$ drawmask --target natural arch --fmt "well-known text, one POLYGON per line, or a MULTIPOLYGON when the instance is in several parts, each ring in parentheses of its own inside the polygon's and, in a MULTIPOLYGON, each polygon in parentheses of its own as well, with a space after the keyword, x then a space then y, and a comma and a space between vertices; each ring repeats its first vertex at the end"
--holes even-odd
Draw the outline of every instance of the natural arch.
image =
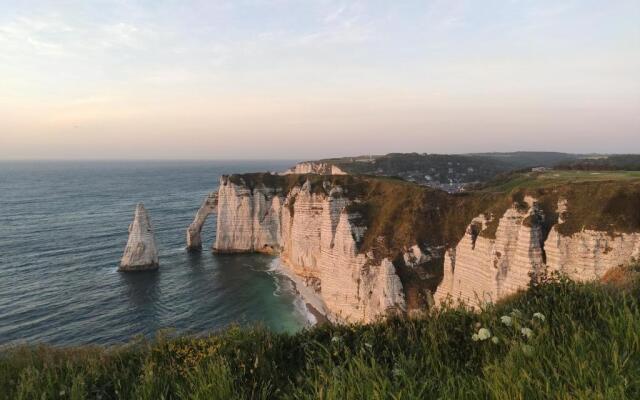
POLYGON ((201 230, 209 215, 217 212, 218 200, 218 192, 212 192, 207 197, 197 212, 193 222, 190 225, 187 230, 187 251, 201 251, 202 247, 201 230))

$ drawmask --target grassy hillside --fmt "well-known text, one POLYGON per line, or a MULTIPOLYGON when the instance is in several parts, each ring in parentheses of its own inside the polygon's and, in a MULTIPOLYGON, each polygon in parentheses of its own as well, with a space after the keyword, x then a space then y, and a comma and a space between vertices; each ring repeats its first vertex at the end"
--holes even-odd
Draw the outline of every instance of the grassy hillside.
POLYGON ((369 325, 319 326, 293 335, 273 333, 261 328, 232 328, 204 337, 161 337, 152 342, 136 341, 121 347, 54 348, 45 346, 5 349, 0 358, 0 399, 323 399, 417 399, 426 398, 473 399, 640 399, 640 293, 639 266, 613 270, 602 283, 579 284, 555 278, 536 283, 527 291, 475 314, 461 308, 446 308, 421 319, 394 319, 369 325))
POLYGON ((489 182, 481 188, 482 191, 499 192, 507 192, 516 189, 533 189, 589 182, 607 182, 628 183, 640 181, 640 171, 588 171, 566 170, 551 170, 543 173, 533 172, 507 174, 489 182))

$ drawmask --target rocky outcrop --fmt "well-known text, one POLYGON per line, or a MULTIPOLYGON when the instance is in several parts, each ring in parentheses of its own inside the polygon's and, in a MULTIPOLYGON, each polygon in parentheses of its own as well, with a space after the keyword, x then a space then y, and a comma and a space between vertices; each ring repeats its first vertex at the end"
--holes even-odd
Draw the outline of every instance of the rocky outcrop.
POLYGON ((389 259, 376 260, 371 255, 358 253, 358 245, 364 234, 366 228, 358 224, 359 215, 347 211, 348 199, 344 197, 340 187, 331 188, 328 195, 311 193, 309 181, 299 189, 294 189, 287 198, 283 214, 283 250, 281 256, 285 263, 314 286, 325 303, 325 307, 330 313, 330 318, 336 321, 367 322, 392 313, 405 311, 406 307, 402 285, 394 266, 389 259))
POLYGON ((346 175, 347 173, 338 167, 334 165, 328 163, 322 162, 302 162, 297 164, 293 167, 283 172, 284 175, 291 174, 308 174, 331 175, 346 175))
POLYGON ((228 176, 222 176, 218 193, 217 222, 217 229, 216 240, 212 250, 222 253, 245 252, 259 252, 274 253, 279 251, 282 246, 281 233, 281 218, 282 202, 281 197, 276 188, 267 187, 263 184, 250 189, 244 182, 233 183, 228 176))
POLYGON ((610 268, 627 263, 640 254, 640 234, 612 233, 587 229, 566 237, 559 233, 559 228, 563 221, 563 211, 566 207, 566 200, 560 200, 557 211, 560 216, 557 224, 552 226, 546 239, 543 234, 544 218, 535 199, 526 197, 527 208, 523 209, 515 204, 500 217, 494 239, 482 236, 489 220, 483 215, 477 217, 469 226, 464 236, 456 246, 448 251, 445 258, 443 279, 435 294, 435 301, 440 304, 448 300, 474 306, 486 302, 493 302, 528 286, 532 277, 541 272, 559 271, 574 280, 583 281, 598 279, 610 268))
POLYGON ((626 263, 633 258, 640 259, 640 233, 625 233, 611 234, 606 232, 590 230, 585 230, 569 236, 564 236, 558 232, 557 226, 551 230, 545 244, 545 249, 547 265, 550 271, 558 271, 574 280, 587 280, 601 278, 610 268, 626 263))
POLYGON ((313 193, 310 182, 292 188, 288 193, 284 193, 278 188, 268 187, 263 184, 252 186, 243 181, 233 181, 224 175, 220 182, 217 204, 217 233, 213 251, 218 252, 255 252, 278 253, 285 265, 301 278, 306 285, 322 299, 329 318, 335 321, 368 321, 397 312, 402 313, 406 308, 402 284, 391 261, 387 259, 376 260, 371 255, 359 254, 358 243, 362 238, 366 228, 356 222, 360 215, 347 212, 347 205, 352 201, 345 197, 340 186, 330 187, 325 185, 322 191, 313 193))
POLYGON ((475 196, 449 196, 442 192, 390 180, 379 181, 346 177, 249 174, 222 177, 216 203, 212 195, 205 201, 190 230, 191 244, 197 244, 203 219, 214 209, 217 214, 217 236, 212 249, 217 252, 261 252, 279 254, 284 265, 312 292, 322 300, 322 308, 333 321, 366 322, 394 313, 418 313, 434 304, 441 304, 447 299, 475 306, 484 302, 495 301, 527 287, 532 277, 544 271, 560 271, 577 280, 597 279, 608 269, 640 256, 640 233, 618 233, 584 229, 575 233, 576 224, 564 225, 567 215, 585 215, 591 205, 582 213, 566 213, 567 201, 559 198, 559 192, 550 190, 542 200, 531 196, 513 197, 482 193, 475 196), (384 225, 379 221, 365 221, 366 218, 385 218, 384 225), (372 204, 365 196, 377 196, 372 204), (380 235, 393 235, 392 240, 380 235))
POLYGON ((129 227, 129 237, 119 268, 120 271, 139 271, 156 269, 159 267, 158 250, 156 244, 154 233, 149 217, 143 203, 138 203, 133 220, 129 227))
POLYGON ((208 217, 210 215, 217 212, 218 198, 218 192, 212 192, 206 198, 197 212, 193 222, 190 225, 187 230, 187 250, 192 251, 198 251, 202 249, 202 243, 201 234, 202 228, 208 217))

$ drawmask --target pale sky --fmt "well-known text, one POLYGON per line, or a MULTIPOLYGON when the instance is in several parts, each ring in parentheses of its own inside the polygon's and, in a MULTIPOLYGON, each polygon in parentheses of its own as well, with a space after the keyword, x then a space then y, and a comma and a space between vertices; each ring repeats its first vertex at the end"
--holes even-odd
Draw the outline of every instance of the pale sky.
POLYGON ((640 0, 573 1, 569 0, 326 1, 260 0, 214 1, 0 0, 0 159, 236 159, 259 158, 307 159, 344 155, 397 152, 460 153, 478 151, 549 150, 576 152, 640 152, 640 0))

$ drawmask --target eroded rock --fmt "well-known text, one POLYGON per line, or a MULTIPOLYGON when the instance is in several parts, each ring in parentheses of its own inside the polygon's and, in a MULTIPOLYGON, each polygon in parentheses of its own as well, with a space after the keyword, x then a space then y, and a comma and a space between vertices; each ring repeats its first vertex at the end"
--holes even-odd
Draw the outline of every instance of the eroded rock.
POLYGON ((120 271, 136 271, 153 270, 159 267, 158 251, 152 226, 146 210, 142 202, 139 202, 136 208, 133 221, 129 227, 129 237, 119 268, 120 271))

